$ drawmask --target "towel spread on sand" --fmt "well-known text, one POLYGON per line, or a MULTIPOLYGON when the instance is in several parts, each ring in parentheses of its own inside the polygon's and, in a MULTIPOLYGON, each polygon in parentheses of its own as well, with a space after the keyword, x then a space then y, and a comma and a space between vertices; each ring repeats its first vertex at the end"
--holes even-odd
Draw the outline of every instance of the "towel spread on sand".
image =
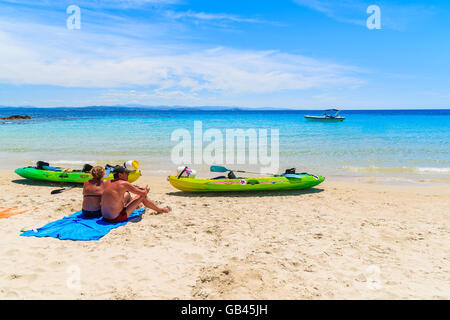
POLYGON ((146 210, 142 208, 134 211, 126 221, 117 223, 110 223, 102 219, 102 217, 98 218, 85 218, 80 210, 72 215, 50 223, 40 228, 24 231, 21 236, 52 237, 62 240, 77 240, 81 241, 98 240, 108 233, 111 230, 126 224, 131 220, 137 217, 146 210))

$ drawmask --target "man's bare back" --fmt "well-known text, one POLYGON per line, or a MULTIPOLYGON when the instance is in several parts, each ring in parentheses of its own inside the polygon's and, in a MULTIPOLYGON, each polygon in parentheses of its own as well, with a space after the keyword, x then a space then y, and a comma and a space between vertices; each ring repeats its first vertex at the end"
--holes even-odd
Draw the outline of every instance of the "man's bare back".
POLYGON ((126 208, 127 202, 131 199, 126 199, 127 191, 138 195, 138 197, 145 197, 147 194, 146 190, 134 187, 132 184, 127 181, 120 180, 116 180, 109 183, 105 188, 102 199, 102 213, 103 217, 109 220, 113 220, 123 212, 126 208))
POLYGON ((149 189, 148 187, 144 188, 139 188, 134 186, 128 182, 128 173, 122 170, 119 174, 115 176, 116 179, 106 185, 103 193, 101 206, 103 218, 108 221, 115 222, 125 221, 132 212, 142 204, 149 208, 154 210, 159 213, 165 213, 171 211, 171 207, 160 208, 153 203, 147 196, 149 189), (129 197, 128 192, 137 195, 133 200, 129 197))

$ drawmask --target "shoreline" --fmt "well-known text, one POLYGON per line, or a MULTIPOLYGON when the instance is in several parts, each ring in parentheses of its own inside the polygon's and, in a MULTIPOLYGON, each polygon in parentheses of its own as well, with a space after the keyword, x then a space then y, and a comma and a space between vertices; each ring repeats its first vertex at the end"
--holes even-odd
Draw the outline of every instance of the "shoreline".
MULTIPOLYGON (((310 174, 318 174, 324 176, 327 180, 347 182, 358 182, 370 184, 409 186, 407 185, 416 186, 448 186, 450 183, 450 174, 433 175, 427 174, 399 174, 395 175, 379 174, 374 174, 373 172, 361 173, 355 173, 349 172, 345 175, 341 172, 338 174, 334 173, 328 174, 318 171, 310 170, 310 174)), ((142 173, 142 177, 157 177, 155 178, 167 177, 176 173, 176 169, 167 169, 159 168, 157 169, 141 166, 142 173)), ((195 166, 191 166, 198 171, 197 176, 199 178, 205 178, 212 177, 214 174, 204 169, 197 170, 195 166)), ((15 174, 13 171, 19 167, 0 167, 0 174, 6 174, 10 173, 15 174)), ((245 174, 250 177, 255 177, 262 176, 264 175, 245 174)), ((82 166, 81 162, 74 167, 80 169, 82 166)), ((103 163, 98 164, 95 162, 91 162, 95 165, 103 165, 103 163)), ((23 178, 17 175, 16 175, 19 180, 23 178)), ((65 167, 65 166, 58 164, 56 165, 65 167)))
POLYGON ((173 212, 156 216, 148 210, 140 219, 113 230, 99 241, 64 241, 52 238, 21 237, 19 230, 40 227, 79 210, 81 205, 81 188, 74 188, 52 196, 50 191, 62 185, 32 184, 10 172, 0 170, 1 203, 3 207, 36 208, 32 211, 0 220, 5 240, 0 245, 0 255, 5 261, 0 272, 0 298, 5 299, 450 299, 450 245, 448 241, 450 234, 450 189, 437 186, 398 186, 328 180, 316 187, 299 192, 265 192, 245 194, 185 194, 175 189, 162 177, 143 176, 135 184, 150 186, 150 197, 159 204, 172 206, 173 212), (81 288, 69 288, 70 270, 74 266, 80 269, 81 288))

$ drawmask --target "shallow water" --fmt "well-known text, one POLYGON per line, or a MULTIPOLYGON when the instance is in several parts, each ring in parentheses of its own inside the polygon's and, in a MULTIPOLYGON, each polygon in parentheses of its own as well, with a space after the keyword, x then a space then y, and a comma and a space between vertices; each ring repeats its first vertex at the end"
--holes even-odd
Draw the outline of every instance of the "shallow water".
MULTIPOLYGON (((178 142, 171 140, 171 134, 178 129, 187 129, 191 135, 192 150, 194 143, 194 121, 201 121, 203 134, 207 129, 218 129, 222 135, 224 149, 227 129, 254 129, 259 138, 260 129, 267 129, 270 137, 271 130, 279 130, 279 170, 295 167, 297 171, 336 176, 378 176, 383 177, 446 180, 450 179, 450 110, 342 111, 346 118, 345 122, 335 123, 307 122, 304 118, 305 114, 319 115, 320 111, 252 111, 232 110, 222 111, 176 110, 172 111, 128 108, 104 108, 17 109, 0 108, 0 118, 15 114, 29 115, 34 119, 10 121, 0 125, 0 167, 8 169, 32 165, 38 160, 43 160, 59 166, 80 168, 85 163, 95 164, 120 163, 130 159, 138 159, 144 172, 164 175, 181 165, 173 162, 171 153, 178 142)), ((232 169, 259 170, 262 166, 259 154, 257 164, 249 164, 250 151, 257 150, 247 145, 247 160, 242 164, 221 162, 232 169)), ((201 173, 208 171, 209 164, 204 162, 190 165, 201 173)), ((207 147, 209 142, 204 141, 203 148, 207 147)))

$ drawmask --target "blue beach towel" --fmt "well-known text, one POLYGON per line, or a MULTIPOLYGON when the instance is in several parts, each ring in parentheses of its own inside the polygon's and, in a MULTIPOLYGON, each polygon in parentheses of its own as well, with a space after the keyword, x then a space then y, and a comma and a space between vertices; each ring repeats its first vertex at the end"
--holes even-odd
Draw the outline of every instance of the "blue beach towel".
POLYGON ((136 218, 146 210, 142 208, 134 211, 126 221, 117 223, 110 223, 102 219, 102 217, 98 218, 85 218, 80 210, 72 215, 50 223, 40 228, 24 231, 20 236, 53 237, 62 240, 78 240, 83 241, 98 240, 115 228, 119 227, 126 224, 131 220, 136 218))

